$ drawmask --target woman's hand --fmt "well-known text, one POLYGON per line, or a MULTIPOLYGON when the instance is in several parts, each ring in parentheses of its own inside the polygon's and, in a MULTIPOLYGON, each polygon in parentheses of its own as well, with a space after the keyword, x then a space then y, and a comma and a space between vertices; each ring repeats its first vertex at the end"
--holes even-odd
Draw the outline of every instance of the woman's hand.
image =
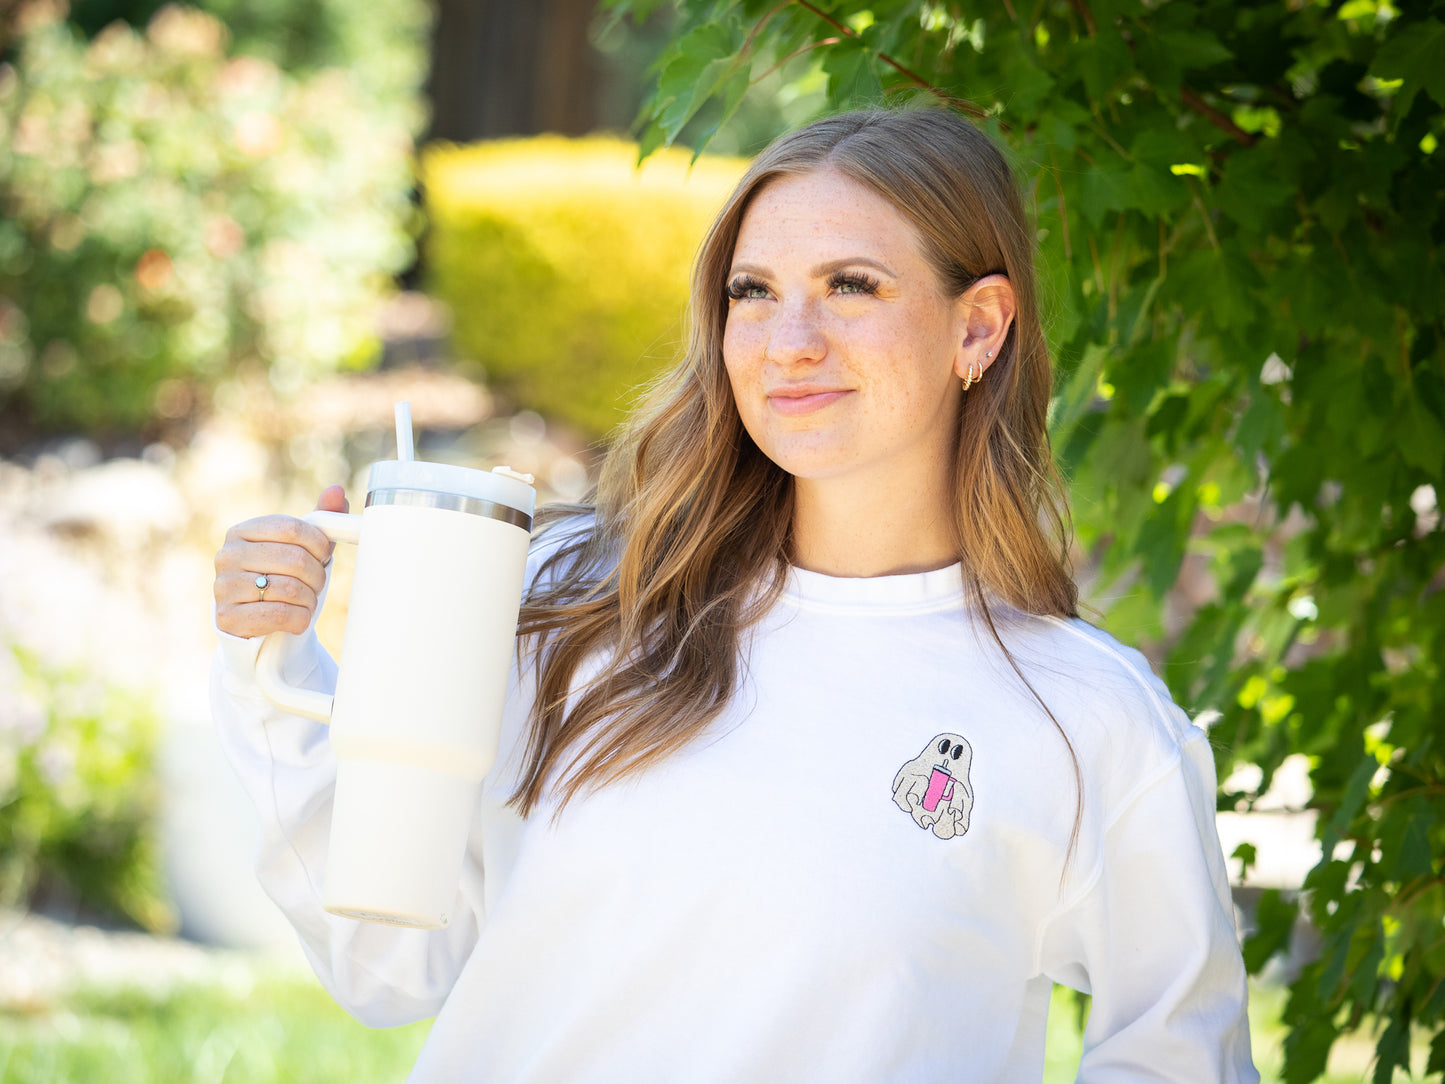
MULTIPOLYGON (((309 625, 326 578, 325 568, 334 546, 321 530, 293 516, 270 515, 254 518, 232 527, 215 559, 216 624, 221 631, 240 637, 255 637, 278 631, 302 634, 309 625), (261 575, 267 580, 264 590, 255 582, 261 575)), ((335 484, 322 491, 316 509, 344 513, 349 507, 341 486, 335 484)))

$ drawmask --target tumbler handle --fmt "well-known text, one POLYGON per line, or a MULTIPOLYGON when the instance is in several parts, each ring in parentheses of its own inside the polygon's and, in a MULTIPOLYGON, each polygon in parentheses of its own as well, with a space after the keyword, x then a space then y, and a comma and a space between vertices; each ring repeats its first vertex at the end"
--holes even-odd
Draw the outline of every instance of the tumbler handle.
MULTIPOLYGON (((282 678, 281 667, 285 651, 285 639, 294 635, 280 630, 266 635, 256 656, 255 671, 257 682, 267 699, 277 706, 292 713, 324 723, 330 723, 334 699, 333 695, 290 685, 282 678)), ((321 529, 332 542, 357 544, 360 538, 362 515, 316 510, 300 518, 321 529)))

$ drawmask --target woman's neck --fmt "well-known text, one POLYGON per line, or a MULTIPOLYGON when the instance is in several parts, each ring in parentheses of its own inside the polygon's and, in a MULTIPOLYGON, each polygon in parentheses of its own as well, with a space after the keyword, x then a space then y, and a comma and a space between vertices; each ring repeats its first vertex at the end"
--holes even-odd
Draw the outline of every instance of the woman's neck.
POLYGON ((795 479, 791 562, 802 569, 839 577, 867 577, 925 572, 948 566, 958 560, 942 484, 912 485, 894 481, 884 487, 851 479, 810 480, 795 479))

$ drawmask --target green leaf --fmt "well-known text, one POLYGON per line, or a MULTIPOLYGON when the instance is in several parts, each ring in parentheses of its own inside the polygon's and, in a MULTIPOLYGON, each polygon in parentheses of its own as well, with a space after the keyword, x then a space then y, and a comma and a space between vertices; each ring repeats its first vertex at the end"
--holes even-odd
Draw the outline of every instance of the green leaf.
POLYGON ((649 121, 639 140, 639 151, 637 160, 639 165, 654 152, 670 144, 665 129, 655 121, 649 121))
POLYGON ((822 66, 829 78, 829 100, 841 106, 855 108, 878 105, 883 100, 883 88, 879 77, 877 55, 858 39, 847 38, 827 50, 822 66))
POLYGON ((1157 36, 1159 42, 1183 69, 1207 68, 1231 60, 1233 53, 1214 34, 1206 30, 1192 28, 1187 30, 1164 31, 1157 36))
POLYGON ((1133 204, 1132 169, 1127 163, 1112 155, 1087 170, 1078 186, 1078 198, 1074 204, 1083 214, 1091 226, 1098 229, 1107 213, 1131 209, 1133 204))
POLYGON ((1175 30, 1167 30, 1143 35, 1135 44, 1135 54, 1140 71, 1149 79, 1161 97, 1173 98, 1178 92, 1187 70, 1206 68, 1230 59, 1232 55, 1211 32, 1195 28, 1175 30))
POLYGON ((1398 876, 1403 879, 1427 875, 1432 872, 1434 859, 1428 831, 1434 819, 1422 803, 1416 803, 1416 807, 1408 818, 1402 840, 1397 868, 1398 876))
POLYGON ((1081 73, 1088 96, 1096 106, 1105 106, 1113 99, 1115 85, 1129 74, 1133 66, 1132 58, 1119 32, 1113 26, 1101 28, 1097 36, 1082 42, 1075 49, 1079 58, 1077 70, 1081 73))
POLYGON ((1408 1072, 1410 1039, 1408 1024, 1398 1019, 1390 1021, 1376 1046, 1376 1061, 1372 1079, 1374 1084, 1392 1084, 1395 1067, 1404 1067, 1408 1072))
POLYGON ((1418 467, 1430 477, 1439 478, 1445 475, 1445 428, 1440 419, 1431 414, 1428 408, 1416 395, 1407 396, 1399 422, 1400 428, 1396 436, 1397 446, 1403 459, 1412 465, 1418 467))
MULTIPOLYGON (((1129 414, 1145 415, 1156 394, 1166 383, 1172 370, 1175 357, 1175 343, 1167 337, 1151 338, 1132 344, 1127 351, 1116 351, 1109 372, 1109 378, 1115 389, 1116 400, 1121 408, 1129 414)), ((1131 291, 1129 301, 1142 302, 1146 291, 1131 291)), ((1131 322, 1129 315, 1122 310, 1126 307, 1121 304, 1120 320, 1131 322)))
POLYGON ((1394 28, 1394 36, 1380 49, 1371 67, 1371 74, 1382 80, 1403 80, 1403 84, 1396 93, 1392 107, 1392 116, 1396 122, 1408 114, 1416 94, 1423 89, 1439 105, 1445 106, 1445 26, 1433 18, 1417 24, 1403 23, 1394 28))
POLYGON ((1366 926, 1362 925, 1362 933, 1359 939, 1364 942, 1365 948, 1363 957, 1353 964, 1353 972, 1347 987, 1350 996, 1359 1004, 1368 1008, 1374 1008, 1379 990, 1381 972, 1385 957, 1386 944, 1384 934, 1378 923, 1371 922, 1366 926))
POLYGON ((1129 145, 1130 154, 1137 161, 1167 170, 1172 164, 1199 162, 1205 154, 1196 137, 1174 127, 1150 127, 1143 130, 1129 145))
POLYGON ((1181 483, 1145 519, 1139 531, 1136 546, 1142 558, 1145 580, 1156 599, 1163 600, 1177 579, 1197 504, 1194 486, 1181 483))
POLYGON ((1102 345, 1090 344, 1063 387, 1051 400, 1049 422, 1050 437, 1055 447, 1062 448, 1068 441, 1075 427, 1097 399, 1098 384, 1108 352, 1102 345))
POLYGON ((1103 627, 1113 635, 1126 642, 1136 642, 1156 639, 1163 631, 1162 617, 1157 598, 1148 591, 1132 590, 1113 600, 1108 606, 1103 627))
POLYGON ((659 75, 655 103, 652 107, 653 120, 660 128, 665 142, 670 145, 687 123, 730 76, 739 64, 738 52, 743 44, 743 29, 735 22, 705 24, 690 31, 675 44, 659 75))
POLYGON ((1130 493, 1137 494, 1150 479, 1153 468, 1153 458, 1149 450, 1147 434, 1147 418, 1137 416, 1122 420, 1111 418, 1096 440, 1092 456, 1102 474, 1130 493))
MULTIPOLYGON (((1425 1075, 1428 1076, 1439 1073, 1445 1073, 1445 1026, 1435 1033, 1430 1043, 1429 1054, 1425 1069, 1425 1075)), ((1440 986, 1445 986, 1443 982, 1440 986)))
POLYGON ((693 160, 695 162, 718 131, 730 122, 737 113, 750 87, 751 63, 740 63, 733 70, 720 90, 723 99, 722 106, 716 121, 697 136, 693 160))
POLYGON ((1297 915, 1297 906, 1284 898, 1278 889, 1267 889, 1261 896, 1255 915, 1256 930, 1246 941, 1243 947, 1244 960, 1249 974, 1257 974, 1275 954, 1288 948, 1297 915))
MULTIPOLYGON (((989 45, 1000 74, 998 90, 1006 115, 1013 117, 1033 118, 1048 98, 1055 85, 1055 80, 1039 63, 1034 51, 1022 43, 1019 34, 1010 34, 989 45)), ((1072 149, 1074 123, 1063 123, 1052 129, 1049 138, 1063 149, 1072 149)))
POLYGON ((1286 417, 1280 401, 1266 388, 1260 387, 1250 398, 1248 408, 1239 423, 1236 433, 1236 441, 1241 453, 1251 460, 1262 451, 1272 456, 1284 439, 1286 428, 1286 417))
POLYGON ((1224 168, 1223 175, 1215 200, 1222 211, 1248 230, 1259 231, 1265 228, 1267 212, 1293 198, 1296 188, 1281 176, 1278 164, 1267 151, 1267 143, 1231 154, 1224 168))
MULTIPOLYGON (((1171 264, 1169 288, 1171 297, 1183 304, 1192 299, 1208 322, 1211 337, 1221 339, 1238 333, 1263 318, 1277 306, 1278 285, 1273 281, 1265 282, 1269 267, 1261 268, 1259 254, 1242 251, 1233 244, 1226 244, 1221 251, 1201 247, 1182 260, 1182 266, 1171 264)), ((1262 348, 1253 354, 1260 366, 1270 350, 1262 348)), ((1248 354, 1239 358, 1238 364, 1247 364, 1248 354)))
POLYGON ((1379 768, 1379 764, 1371 757, 1366 756, 1358 764, 1352 773, 1339 806, 1329 823, 1329 831, 1337 837, 1342 836, 1347 832, 1351 822, 1361 807, 1368 792, 1371 781, 1379 768))
MULTIPOLYGON (((1074 151, 1081 132, 1085 130, 1091 118, 1086 110, 1071 100, 1050 97, 1048 110, 1037 118, 1036 139, 1046 147, 1056 148, 1061 154, 1074 151)), ((1011 96, 1006 102, 1009 107, 1017 106, 1019 101, 1011 96)))
POLYGON ((1338 1029, 1327 1014, 1292 1022, 1290 1030, 1283 1043, 1285 1056, 1282 1078, 1285 1084, 1313 1084, 1322 1077, 1327 1066, 1331 1048, 1338 1034, 1338 1029))

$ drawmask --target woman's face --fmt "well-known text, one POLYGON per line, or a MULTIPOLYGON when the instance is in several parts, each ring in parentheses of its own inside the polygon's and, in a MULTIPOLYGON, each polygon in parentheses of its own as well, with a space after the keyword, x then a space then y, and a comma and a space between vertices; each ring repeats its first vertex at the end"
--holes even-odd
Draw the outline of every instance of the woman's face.
POLYGON ((724 360, 742 422, 761 451, 802 483, 847 478, 875 485, 932 485, 953 455, 961 400, 962 347, 967 337, 967 302, 945 296, 914 227, 886 199, 834 170, 775 179, 757 193, 742 220, 728 279, 729 302, 723 341, 724 360))

